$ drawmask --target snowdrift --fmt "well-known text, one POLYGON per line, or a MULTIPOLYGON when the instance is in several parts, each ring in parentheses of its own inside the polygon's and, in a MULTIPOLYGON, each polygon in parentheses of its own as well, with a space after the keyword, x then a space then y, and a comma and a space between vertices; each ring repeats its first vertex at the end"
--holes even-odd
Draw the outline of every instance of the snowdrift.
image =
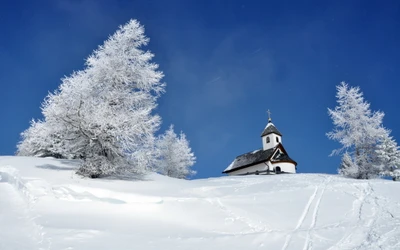
POLYGON ((77 163, 72 161, 23 157, 0 157, 0 250, 58 249, 72 250, 127 249, 200 249, 278 249, 282 250, 297 249, 400 249, 400 182, 381 180, 352 180, 333 175, 311 174, 277 175, 271 176, 223 177, 189 181, 174 179, 154 174, 147 176, 142 180, 84 179, 74 174, 77 163))

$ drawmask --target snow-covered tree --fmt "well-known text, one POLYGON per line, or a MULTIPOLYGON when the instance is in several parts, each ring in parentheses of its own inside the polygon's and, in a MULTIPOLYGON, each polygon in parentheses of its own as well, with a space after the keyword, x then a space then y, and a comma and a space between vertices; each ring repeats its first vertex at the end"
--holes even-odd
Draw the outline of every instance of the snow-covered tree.
POLYGON ((352 158, 348 152, 345 152, 342 157, 342 161, 339 170, 338 169, 339 174, 354 178, 357 178, 360 173, 360 171, 357 165, 354 163, 352 158))
POLYGON ((175 133, 172 124, 167 131, 162 135, 159 138, 157 146, 159 155, 158 159, 158 168, 160 172, 168 176, 178 178, 184 178, 197 173, 189 168, 194 165, 196 158, 190 148, 188 140, 183 132, 180 133, 179 138, 175 133))
POLYGON ((400 169, 396 169, 394 170, 391 172, 390 173, 391 178, 392 176, 393 181, 400 181, 400 169))
MULTIPOLYGON (((132 20, 122 26, 88 57, 84 69, 64 78, 58 90, 48 96, 42 106, 43 122, 48 127, 53 127, 59 132, 56 137, 64 143, 48 143, 53 147, 52 152, 56 152, 65 157, 84 159, 83 163, 78 172, 84 176, 95 177, 124 172, 142 172, 149 167, 150 162, 143 159, 149 159, 154 151, 155 133, 158 129, 161 121, 160 116, 152 114, 157 105, 156 101, 160 94, 164 91, 165 85, 159 81, 163 76, 162 72, 158 71, 158 65, 151 62, 154 54, 141 48, 148 44, 149 39, 145 36, 143 27, 136 20, 132 20)), ((28 146, 20 147, 19 153, 34 155, 34 151, 30 151, 28 146)), ((31 127, 23 135, 21 145, 30 144, 26 139, 31 127)), ((49 140, 54 137, 50 129, 45 137, 49 140)))
POLYGON ((380 163, 383 170, 382 174, 390 176, 393 176, 393 171, 399 168, 400 166, 400 148, 394 138, 387 133, 383 137, 380 142, 377 146, 376 152, 379 162, 380 163))
POLYGON ((373 112, 370 109, 370 104, 364 100, 363 94, 358 87, 350 87, 343 81, 337 88, 337 101, 338 105, 333 109, 328 109, 329 116, 332 118, 334 126, 333 131, 327 133, 328 138, 338 141, 342 144, 341 148, 333 151, 332 154, 341 154, 345 149, 348 153, 344 155, 342 166, 339 171, 342 175, 363 179, 367 179, 375 177, 382 171, 376 151, 380 141, 388 132, 382 125, 382 120, 385 114, 379 111, 373 112), (351 158, 351 164, 349 163, 351 158))
POLYGON ((65 158, 58 150, 59 146, 64 142, 60 139, 60 135, 56 129, 58 127, 51 127, 46 123, 41 121, 37 121, 32 120, 31 123, 30 128, 25 131, 21 134, 22 140, 18 145, 18 155, 23 156, 53 157, 58 158, 65 158))

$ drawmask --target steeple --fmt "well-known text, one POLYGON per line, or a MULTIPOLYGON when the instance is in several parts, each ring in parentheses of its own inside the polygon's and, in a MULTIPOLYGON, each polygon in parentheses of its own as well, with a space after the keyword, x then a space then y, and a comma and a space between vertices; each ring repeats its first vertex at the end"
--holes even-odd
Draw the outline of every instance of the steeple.
POLYGON ((266 150, 274 147, 280 143, 282 142, 281 139, 282 135, 272 122, 270 110, 267 111, 268 115, 268 123, 261 135, 262 139, 263 146, 263 150, 266 150))
POLYGON ((271 112, 268 108, 267 112, 268 114, 268 123, 263 132, 261 135, 261 137, 262 137, 269 134, 274 133, 280 136, 282 136, 282 135, 276 128, 272 122, 271 116, 271 112))
POLYGON ((267 110, 268 116, 268 122, 271 122, 272 121, 271 117, 271 113, 269 109, 267 110))
POLYGON ((273 121, 269 121, 267 125, 263 131, 261 135, 261 137, 262 137, 269 134, 274 133, 280 136, 282 136, 282 134, 280 133, 272 122, 273 121))

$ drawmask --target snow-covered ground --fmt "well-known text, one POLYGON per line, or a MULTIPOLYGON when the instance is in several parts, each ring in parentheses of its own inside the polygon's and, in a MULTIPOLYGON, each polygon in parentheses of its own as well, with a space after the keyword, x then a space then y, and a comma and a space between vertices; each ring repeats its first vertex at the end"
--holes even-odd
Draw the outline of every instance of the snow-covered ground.
POLYGON ((225 177, 188 181, 168 178, 154 174, 148 176, 143 180, 84 179, 74 174, 75 162, 61 160, 14 157, 0 157, 0 250, 56 249, 60 250, 139 249, 154 250, 181 249, 277 249, 282 250, 297 249, 400 249, 400 183, 386 180, 351 180, 332 175, 308 174, 237 177, 225 177))

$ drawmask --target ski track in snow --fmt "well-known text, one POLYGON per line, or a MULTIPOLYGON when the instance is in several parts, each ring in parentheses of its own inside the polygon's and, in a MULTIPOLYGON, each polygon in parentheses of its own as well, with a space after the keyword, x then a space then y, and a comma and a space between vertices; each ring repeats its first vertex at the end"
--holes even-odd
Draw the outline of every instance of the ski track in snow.
POLYGON ((356 225, 349 228, 349 229, 345 231, 344 235, 335 245, 331 246, 328 250, 339 249, 337 250, 344 249, 348 249, 350 244, 351 244, 354 234, 359 232, 357 230, 361 223, 363 219, 363 210, 365 206, 367 198, 370 195, 369 190, 367 190, 364 184, 353 184, 352 187, 356 188, 359 192, 359 198, 353 201, 353 206, 352 210, 353 216, 351 217, 349 222, 356 225), (357 218, 357 220, 353 222, 352 218, 357 218), (358 188, 361 187, 363 188, 358 188))
POLYGON ((206 199, 211 205, 215 206, 220 210, 224 212, 227 216, 226 219, 233 219, 233 221, 238 221, 246 225, 249 229, 248 231, 242 231, 239 233, 215 232, 220 234, 229 235, 244 235, 262 233, 266 232, 267 225, 263 225, 259 226, 249 218, 244 216, 241 216, 232 211, 231 209, 222 202, 220 198, 216 198, 214 199, 206 199))
POLYGON ((240 216, 236 214, 225 205, 222 203, 220 198, 216 198, 218 199, 216 200, 219 208, 224 211, 232 218, 243 223, 249 227, 250 229, 249 231, 245 232, 242 231, 241 234, 249 234, 257 232, 259 232, 263 229, 260 229, 254 225, 253 224, 248 218, 241 216, 240 216))
MULTIPOLYGON (((353 212, 356 216, 352 217, 358 219, 354 221, 350 219, 350 223, 355 224, 355 225, 346 230, 343 237, 333 246, 332 246, 327 250, 339 249, 337 250, 346 249, 355 249, 359 250, 368 249, 385 249, 383 243, 389 239, 389 235, 397 233, 397 237, 400 236, 397 227, 385 233, 379 232, 377 223, 378 219, 388 219, 388 222, 392 222, 393 220, 397 220, 397 225, 400 225, 400 219, 394 216, 386 207, 387 203, 387 199, 383 197, 377 196, 372 184, 370 182, 366 183, 356 184, 351 185, 356 188, 360 193, 360 197, 353 202, 353 212), (363 241, 358 243, 352 241, 354 236, 358 234, 364 234, 363 241), (372 213, 370 214, 366 211, 369 204, 371 206, 370 210, 372 213), (386 204, 380 204, 379 200, 386 202, 386 204)), ((399 204, 395 203, 397 207, 400 208, 399 204)), ((397 249, 396 247, 391 249, 397 249)))
POLYGON ((29 209, 27 204, 15 188, 11 184, 0 181, 0 249, 27 250, 33 250, 44 249, 38 247, 42 246, 44 233, 42 231, 42 227, 34 223, 34 218, 29 213, 29 209), (6 245, 2 244, 7 241, 6 245))
MULTIPOLYGON (((265 179, 234 179, 239 182, 234 185, 227 185, 223 182, 218 185, 193 188, 193 193, 188 197, 164 197, 160 200, 177 202, 188 201, 206 201, 211 204, 211 209, 218 210, 225 214, 225 219, 234 222, 240 229, 234 232, 227 230, 213 231, 216 235, 197 238, 215 240, 218 236, 235 238, 239 236, 262 235, 259 239, 271 233, 278 233, 286 237, 280 238, 279 245, 283 243, 282 250, 295 249, 311 250, 318 247, 318 239, 328 239, 318 235, 318 230, 340 230, 340 235, 327 250, 356 249, 360 250, 369 249, 400 249, 400 230, 400 216, 395 211, 400 210, 400 203, 391 201, 387 196, 379 196, 374 187, 381 187, 370 181, 350 182, 335 182, 333 176, 323 176, 312 186, 285 186, 278 190, 264 190, 252 194, 265 194, 271 192, 291 191, 306 187, 311 194, 308 199, 298 220, 293 220, 294 229, 277 230, 269 228, 268 224, 259 220, 238 204, 234 203, 230 204, 231 199, 238 198, 242 195, 247 195, 241 193, 233 195, 217 189, 231 189, 235 192, 242 191, 254 185, 266 183, 265 179), (323 214, 325 207, 321 206, 329 197, 331 189, 352 197, 349 204, 350 208, 342 220, 333 221, 333 223, 320 225, 324 219, 319 216, 323 214), (304 244, 298 239, 305 234, 304 244)), ((23 199, 27 197, 26 190, 22 188, 23 182, 15 184, 4 179, 2 183, 0 177, 0 249, 27 250, 43 250, 39 246, 44 246, 44 235, 42 227, 34 223, 34 219, 31 214, 30 205, 35 200, 23 199), (25 238, 16 241, 16 247, 4 248, 1 241, 6 238, 8 232, 13 232, 13 236, 25 238), (10 223, 6 217, 12 217, 17 219, 10 223), (6 221, 7 229, 1 227, 3 221, 6 221), (2 214, 2 207, 8 213, 2 214)), ((103 195, 96 189, 61 185, 52 187, 54 198, 70 201, 99 201, 120 206, 129 203, 153 203, 162 204, 156 196, 144 196, 133 194, 121 196, 119 193, 103 195)), ((46 244, 50 248, 50 239, 47 239, 46 244)), ((258 246, 267 246, 265 241, 258 246)), ((302 207, 298 207, 301 212, 302 207)))
POLYGON ((377 223, 378 219, 382 219, 385 218, 391 221, 395 220, 399 221, 399 219, 397 218, 387 209, 386 204, 380 204, 378 200, 386 200, 380 198, 382 197, 377 196, 372 184, 369 182, 366 187, 366 191, 368 195, 367 198, 367 202, 372 205, 372 213, 371 218, 367 220, 366 224, 364 225, 367 229, 365 240, 361 245, 355 249, 364 249, 368 248, 379 249, 385 249, 381 244, 389 239, 388 235, 393 233, 393 232, 397 231, 396 228, 385 233, 379 233, 378 227, 377 223))
MULTIPOLYGON (((328 176, 325 181, 321 184, 315 187, 314 193, 310 197, 307 204, 304 208, 303 212, 299 219, 297 224, 294 230, 289 233, 286 237, 282 250, 286 250, 289 246, 292 238, 294 234, 298 232, 304 230, 300 230, 304 223, 306 219, 309 215, 313 206, 313 211, 309 228, 305 230, 306 232, 306 238, 304 244, 303 250, 308 250, 312 249, 313 245, 312 231, 316 230, 316 226, 318 218, 318 214, 321 202, 326 189, 332 178, 328 176)), ((335 228, 338 225, 334 225, 335 228)))
POLYGON ((310 197, 307 204, 306 205, 300 218, 299 219, 297 224, 294 230, 290 233, 288 235, 282 248, 282 250, 286 250, 288 247, 290 243, 294 233, 296 233, 303 224, 305 219, 307 216, 310 210, 311 206, 315 199, 320 188, 319 186, 316 186, 314 192, 310 197))
POLYGON ((374 246, 375 245, 377 240, 377 236, 374 232, 374 229, 378 215, 378 211, 380 211, 381 210, 379 205, 376 200, 376 197, 371 197, 371 193, 372 194, 374 190, 371 184, 369 183, 368 183, 365 188, 366 196, 367 197, 366 202, 372 206, 371 211, 372 209, 372 214, 364 226, 368 229, 367 230, 365 240, 362 245, 359 246, 355 249, 365 249, 365 245, 371 245, 371 242, 374 246))
POLYGON ((313 245, 311 230, 312 232, 315 228, 317 222, 319 209, 320 208, 320 204, 326 189, 328 185, 331 180, 331 177, 328 177, 325 182, 323 187, 319 193, 314 209, 314 211, 312 217, 312 221, 308 230, 307 229, 307 234, 305 243, 303 249, 304 250, 308 250, 312 249, 313 245))

